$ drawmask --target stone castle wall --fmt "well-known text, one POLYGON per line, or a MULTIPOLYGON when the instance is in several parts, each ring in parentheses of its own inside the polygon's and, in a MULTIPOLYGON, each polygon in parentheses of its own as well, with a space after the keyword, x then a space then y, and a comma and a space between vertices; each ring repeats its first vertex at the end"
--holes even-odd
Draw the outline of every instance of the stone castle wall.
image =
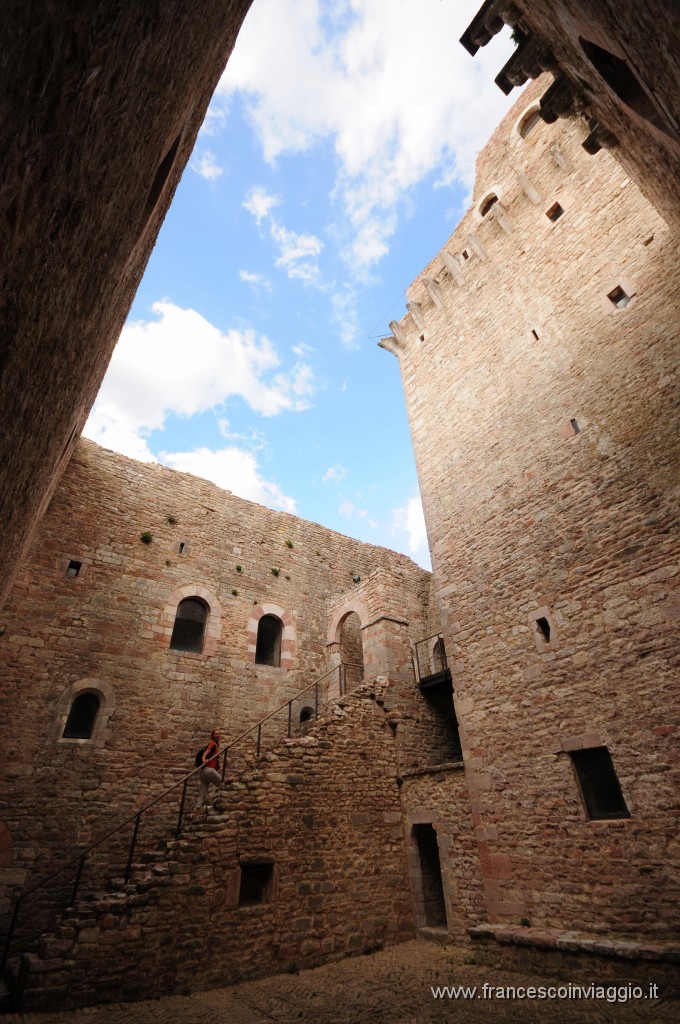
POLYGON ((244 977, 304 968, 329 959, 360 953, 413 936, 394 738, 381 704, 381 689, 367 685, 325 709, 309 735, 285 741, 248 771, 235 777, 218 798, 219 813, 193 823, 179 841, 170 841, 166 855, 137 876, 136 883, 105 892, 65 914, 56 933, 44 936, 37 953, 23 959, 24 1009, 50 1008, 134 999, 217 986, 244 977), (240 877, 254 861, 273 865, 271 881, 263 901, 244 901, 240 877))
MULTIPOLYGON (((216 723, 223 727, 223 742, 231 741, 336 664, 328 634, 332 618, 341 633, 344 616, 359 606, 367 668, 403 673, 408 664, 409 643, 425 633, 430 575, 404 556, 347 538, 318 525, 244 501, 205 481, 156 466, 140 464, 81 440, 14 586, 0 624, 3 683, 0 743, 3 779, 0 879, 4 885, 3 913, 20 886, 45 874, 66 851, 87 843, 193 768, 193 755, 216 723), (182 596, 201 596, 211 606, 203 654, 169 649, 175 607, 182 596), (92 740, 61 739, 71 699, 80 688, 98 690, 104 703, 92 740), (285 621, 280 669, 254 663, 257 617, 270 611, 285 621), (66 575, 71 560, 83 564, 77 578, 66 575), (139 539, 146 530, 153 535, 149 545, 139 539)), ((285 710, 262 730, 266 749, 287 733, 285 710)), ((127 832, 104 858, 102 870, 124 862, 127 832)), ((235 748, 235 766, 254 758, 256 734, 235 748)), ((143 826, 164 835, 177 803, 143 826)), ((315 704, 314 688, 292 707, 292 725, 297 728, 302 707, 315 704)), ((329 682, 337 681, 337 673, 320 685, 319 702, 327 700, 329 682)))
POLYGON ((529 87, 480 154, 472 207, 442 251, 408 290, 410 312, 382 344, 399 355, 461 732, 489 920, 517 922, 521 915, 543 925, 663 934, 680 920, 677 830, 677 619, 678 613, 677 452, 678 249, 666 225, 607 152, 589 158, 580 145, 588 129, 576 119, 536 125, 524 139, 516 130, 547 84, 542 79, 529 87), (599 746, 609 748, 631 817, 624 820, 587 820, 569 751, 599 746), (538 619, 546 620, 551 638, 544 637, 538 619), (620 289, 630 301, 617 307, 620 289))

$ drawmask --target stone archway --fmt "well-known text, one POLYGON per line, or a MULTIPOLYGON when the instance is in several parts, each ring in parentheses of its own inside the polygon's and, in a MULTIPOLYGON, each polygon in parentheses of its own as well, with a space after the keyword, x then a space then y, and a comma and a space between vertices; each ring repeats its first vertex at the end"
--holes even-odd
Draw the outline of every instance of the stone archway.
POLYGON ((361 619, 356 611, 351 611, 346 613, 340 621, 338 628, 338 638, 340 662, 344 667, 344 689, 348 691, 354 689, 363 681, 364 673, 364 657, 361 619))

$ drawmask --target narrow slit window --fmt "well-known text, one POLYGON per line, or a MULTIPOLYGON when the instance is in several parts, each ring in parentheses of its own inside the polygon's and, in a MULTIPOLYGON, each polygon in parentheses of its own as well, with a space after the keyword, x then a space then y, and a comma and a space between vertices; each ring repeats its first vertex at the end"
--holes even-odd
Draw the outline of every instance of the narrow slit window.
POLYGON ((250 905, 262 903, 268 903, 272 901, 273 893, 274 866, 272 862, 261 862, 241 864, 241 872, 239 896, 239 905, 250 905))
POLYGON ((590 820, 630 818, 630 815, 607 746, 602 746, 573 751, 570 755, 575 768, 579 785, 590 820))
POLYGON ((178 605, 170 643, 171 649, 187 652, 200 653, 203 648, 203 643, 208 614, 208 607, 203 601, 197 598, 186 598, 178 605))
POLYGON ((549 643, 551 638, 551 628, 548 619, 544 617, 540 617, 536 619, 536 624, 545 641, 549 643))
POLYGON ((184 554, 185 548, 185 542, 179 542, 178 548, 178 552, 180 555, 184 554))
POLYGON ((551 222, 555 222, 564 214, 564 210, 558 202, 556 202, 546 211, 546 215, 551 222))
POLYGON ((572 428, 574 432, 574 434, 578 434, 580 432, 580 428, 578 423, 576 419, 571 419, 570 422, 572 428))
POLYGON ((82 567, 82 562, 74 560, 70 560, 67 567, 66 574, 67 577, 74 578, 78 576, 82 567))
POLYGON ((467 250, 466 249, 462 251, 462 255, 464 260, 468 260, 469 258, 469 254, 467 250))
POLYGON ((536 330, 532 328, 531 332, 535 340, 539 340, 539 336, 536 330))
POLYGON ((624 308, 631 302, 631 296, 628 295, 621 286, 616 286, 607 296, 614 306, 619 309, 624 308))
POLYGON ((100 707, 100 700, 96 693, 81 693, 72 702, 62 736, 67 739, 87 739, 91 738, 96 720, 100 707))

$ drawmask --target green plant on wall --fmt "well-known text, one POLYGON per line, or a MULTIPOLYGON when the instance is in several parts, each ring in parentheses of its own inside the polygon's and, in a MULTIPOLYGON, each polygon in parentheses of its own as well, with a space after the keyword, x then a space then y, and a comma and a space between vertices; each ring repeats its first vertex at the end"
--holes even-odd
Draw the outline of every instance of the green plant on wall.
POLYGON ((173 525, 177 524, 178 520, 177 519, 174 515, 171 514, 167 516, 167 520, 168 524, 173 525))
POLYGON ((293 544, 292 540, 288 539, 285 542, 286 547, 289 547, 287 548, 292 549, 294 545, 293 544))
POLYGON ((280 568, 272 567, 271 571, 273 576, 278 577, 280 574, 280 568))
POLYGON ((143 531, 140 535, 140 540, 145 544, 150 544, 153 539, 153 534, 149 531, 143 531))

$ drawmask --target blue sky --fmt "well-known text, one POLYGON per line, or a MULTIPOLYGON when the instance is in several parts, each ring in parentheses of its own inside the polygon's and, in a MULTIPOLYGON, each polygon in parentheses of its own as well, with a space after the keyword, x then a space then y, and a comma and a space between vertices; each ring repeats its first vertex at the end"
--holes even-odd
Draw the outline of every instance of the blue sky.
POLYGON ((124 454, 203 476, 246 498, 289 511, 365 541, 398 549, 430 567, 397 359, 376 345, 405 311, 405 289, 441 247, 466 209, 477 153, 510 103, 492 81, 512 48, 507 32, 471 59, 457 41, 479 4, 455 0, 292 0, 254 0, 163 227, 84 434, 124 454))

